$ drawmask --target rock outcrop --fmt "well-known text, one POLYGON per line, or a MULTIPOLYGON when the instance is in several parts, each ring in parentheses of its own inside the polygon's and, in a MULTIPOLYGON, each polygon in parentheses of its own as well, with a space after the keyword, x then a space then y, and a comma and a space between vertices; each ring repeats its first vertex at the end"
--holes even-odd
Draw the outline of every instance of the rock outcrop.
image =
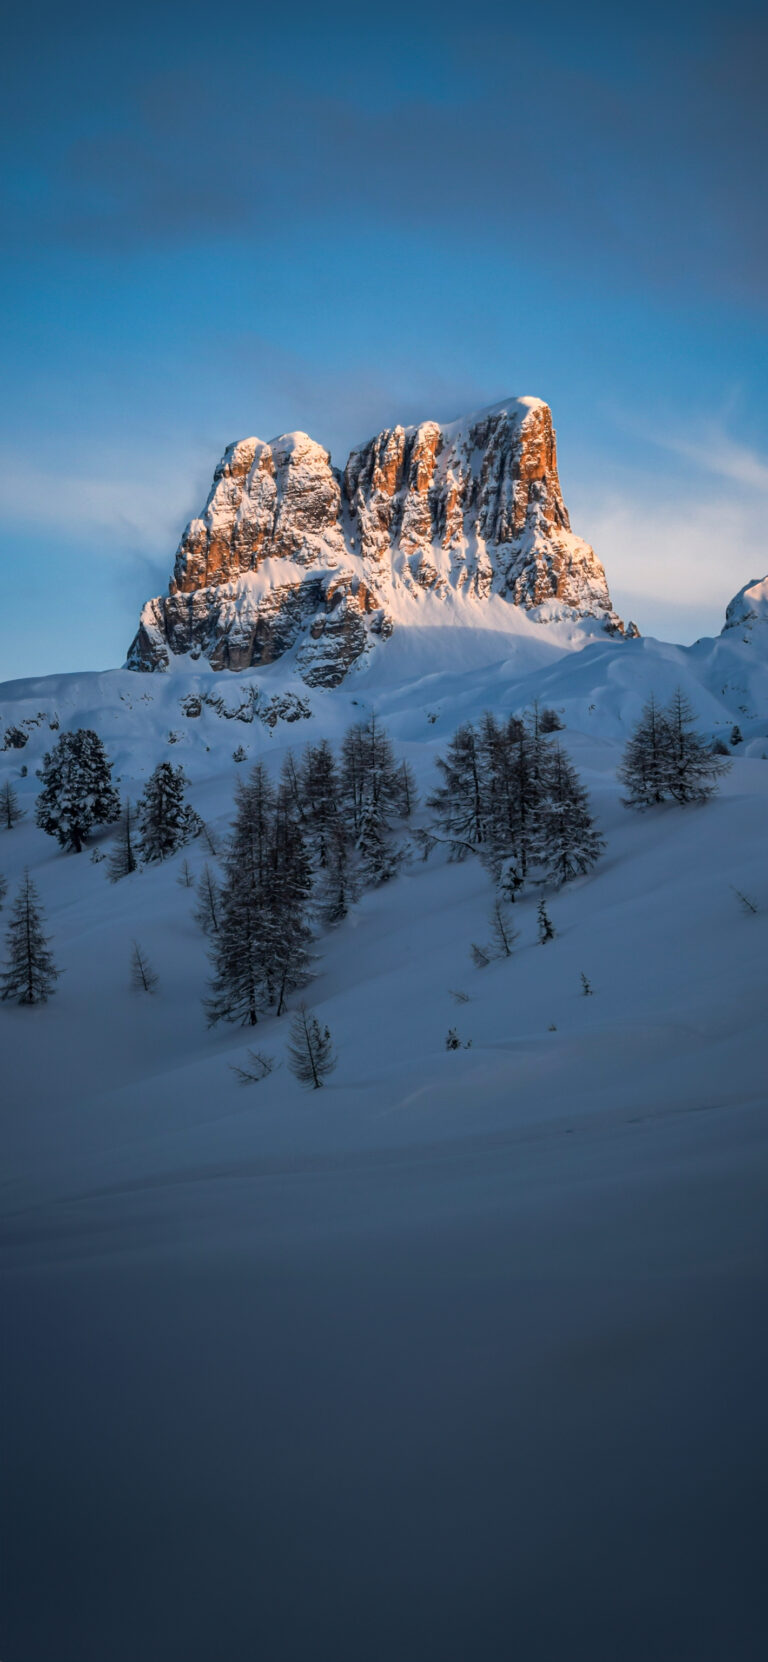
POLYGON ((603 568, 590 546, 572 533, 558 478, 555 435, 549 408, 538 399, 511 400, 445 427, 433 422, 383 432, 351 454, 342 477, 331 465, 329 454, 304 433, 293 433, 267 443, 249 438, 230 447, 219 464, 205 511, 186 528, 178 550, 168 595, 146 603, 127 663, 139 671, 168 668, 172 654, 204 655, 215 668, 239 670, 270 662, 295 647, 298 667, 308 685, 335 686, 376 639, 386 639, 399 619, 418 621, 419 600, 429 591, 449 602, 459 594, 480 604, 493 592, 545 622, 554 617, 581 616, 599 619, 610 632, 625 632, 612 609, 603 568))

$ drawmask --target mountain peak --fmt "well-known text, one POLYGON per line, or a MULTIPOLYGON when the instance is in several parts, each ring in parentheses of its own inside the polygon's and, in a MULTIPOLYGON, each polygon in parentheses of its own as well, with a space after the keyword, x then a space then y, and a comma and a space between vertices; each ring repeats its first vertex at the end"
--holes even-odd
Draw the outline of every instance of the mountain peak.
POLYGON ((467 621, 465 600, 480 610, 493 594, 544 623, 558 617, 597 619, 614 634, 625 630, 612 610, 603 568, 590 546, 572 533, 558 479, 555 434, 549 407, 537 397, 510 398, 444 425, 433 420, 386 429, 353 450, 340 476, 325 449, 302 431, 265 441, 252 437, 229 446, 215 471, 213 485, 202 515, 187 526, 179 545, 168 595, 147 602, 128 659, 129 668, 149 670, 168 667, 172 654, 205 655, 215 668, 243 669, 267 662, 296 646, 299 669, 309 684, 337 685, 351 665, 402 621, 421 622, 426 594, 445 602, 445 622, 467 621))

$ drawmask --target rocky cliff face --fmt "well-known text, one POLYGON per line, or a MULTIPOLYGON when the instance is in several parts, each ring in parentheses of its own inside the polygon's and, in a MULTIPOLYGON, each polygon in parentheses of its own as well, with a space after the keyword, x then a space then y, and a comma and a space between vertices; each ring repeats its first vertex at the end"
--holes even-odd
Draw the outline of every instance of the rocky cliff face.
POLYGON ((251 438, 231 446, 218 466, 204 514, 186 528, 178 550, 168 595, 146 603, 127 665, 141 671, 166 668, 172 654, 205 655, 215 668, 238 670, 266 663, 295 647, 299 669, 309 685, 336 685, 376 639, 386 639, 398 620, 418 621, 419 601, 429 591, 446 601, 446 619, 457 594, 481 606, 492 592, 541 620, 574 615, 599 619, 612 633, 625 631, 612 609, 603 567, 588 544, 572 534, 558 479, 555 437, 549 408, 537 399, 511 400, 446 427, 433 422, 382 432, 351 455, 342 477, 332 466, 327 451, 300 432, 265 443, 251 438))

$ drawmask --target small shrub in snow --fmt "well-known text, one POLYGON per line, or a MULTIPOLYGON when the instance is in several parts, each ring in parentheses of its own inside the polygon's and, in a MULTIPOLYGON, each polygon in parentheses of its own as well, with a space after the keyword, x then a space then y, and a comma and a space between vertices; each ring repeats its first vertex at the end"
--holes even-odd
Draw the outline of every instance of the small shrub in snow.
POLYGON ((36 889, 29 875, 25 872, 13 908, 6 938, 7 964, 0 977, 2 1000, 13 999, 19 1003, 33 1005, 45 1001, 55 990, 55 983, 59 976, 50 949, 50 942, 43 932, 43 916, 36 889))
POLYGON ((757 903, 750 897, 734 886, 733 891, 746 915, 756 915, 759 909, 757 903))
POLYGON ((232 759, 236 764, 240 764, 246 761, 247 757, 247 753, 243 745, 238 745, 232 754, 232 759))
POLYGON ((731 747, 735 747, 743 742, 743 737, 740 729, 738 725, 734 724, 731 731, 729 743, 730 743, 731 747))
POLYGON ((243 1066, 229 1064, 231 1070, 235 1075, 239 1084, 244 1085, 261 1082, 273 1072, 274 1066, 274 1058, 257 1051, 250 1049, 247 1052, 247 1063, 243 1066))
POLYGON ((593 996, 594 990, 586 975, 582 971, 580 978, 581 982, 582 992, 584 996, 593 996))

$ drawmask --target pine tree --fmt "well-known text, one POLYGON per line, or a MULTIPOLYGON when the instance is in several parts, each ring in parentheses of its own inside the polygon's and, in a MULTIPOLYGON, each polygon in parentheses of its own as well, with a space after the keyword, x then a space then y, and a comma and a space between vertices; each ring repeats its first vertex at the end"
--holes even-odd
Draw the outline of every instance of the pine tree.
POLYGON ((346 832, 340 806, 342 797, 340 777, 331 747, 325 739, 306 747, 295 783, 291 771, 288 775, 288 784, 292 789, 315 870, 324 870, 333 861, 342 839, 346 840, 346 832))
POLYGON ((7 966, 0 976, 2 1000, 13 999, 20 1003, 33 1005, 45 1001, 54 992, 59 973, 55 966, 50 949, 50 942, 43 932, 43 916, 36 889, 27 871, 24 875, 13 908, 6 938, 7 966))
POLYGON ((286 994, 306 985, 311 978, 311 952, 312 932, 309 919, 309 908, 312 891, 312 872, 300 823, 290 795, 281 789, 276 805, 268 886, 264 943, 264 979, 269 1004, 275 1003, 277 1015, 284 1013, 286 994))
POLYGON ((377 888, 396 875, 403 858, 403 849, 392 844, 389 833, 390 827, 382 802, 371 798, 364 809, 356 845, 360 870, 364 883, 377 888))
POLYGON ((11 830, 24 816, 25 812, 19 804, 17 794, 10 781, 6 781, 0 788, 0 826, 7 830, 11 830))
POLYGON ((187 888, 192 888, 194 885, 194 874, 186 857, 181 864, 177 878, 178 885, 187 888))
POLYGON ((605 847, 605 842, 597 830, 590 812, 588 797, 569 759, 556 743, 548 752, 544 800, 539 811, 537 847, 537 861, 554 882, 562 884, 589 871, 605 847))
POLYGON ((341 922, 347 916, 350 906, 358 898, 358 880, 343 822, 339 821, 327 846, 325 866, 321 874, 319 900, 320 917, 327 926, 333 926, 341 922))
POLYGON ((133 990, 148 993, 154 993, 159 983, 159 978, 152 966, 146 954, 137 942, 133 942, 131 958, 131 982, 133 990))
POLYGON ((397 770, 397 812, 402 819, 410 819, 418 802, 418 794, 416 790, 412 769, 407 761, 403 759, 397 770))
POLYGON ((695 729, 695 716, 689 701, 678 687, 665 713, 668 733, 666 787, 671 797, 680 804, 703 803, 716 793, 718 779, 730 770, 731 763, 714 754, 711 747, 695 729))
POLYGON ((220 890, 217 883, 206 861, 202 870, 197 887, 197 906, 192 916, 205 934, 214 935, 219 931, 220 890))
POLYGON ((108 877, 112 883, 132 874, 139 869, 136 817, 130 798, 126 798, 121 810, 112 850, 109 859, 108 877))
POLYGON ((537 912, 538 932, 538 937, 540 944, 545 944, 555 938, 555 931, 546 909, 543 897, 539 900, 537 912))
POLYGON ((669 727, 665 714, 651 694, 626 745, 618 774, 619 781, 626 787, 625 805, 644 808, 661 803, 667 792, 670 739, 669 727))
POLYGON ((255 1026, 263 1003, 262 947, 265 929, 266 898, 270 837, 275 801, 274 791, 263 764, 257 764, 247 782, 239 781, 236 791, 236 815, 224 861, 224 879, 220 890, 219 925, 212 948, 213 975, 210 994, 205 1004, 209 1025, 225 1019, 255 1026))
POLYGON ((182 765, 175 767, 168 761, 162 761, 153 771, 137 804, 137 820, 139 828, 139 844, 142 857, 147 862, 161 861, 169 857, 201 832, 202 822, 197 814, 185 801, 186 779, 182 765))
POLYGON ((74 732, 61 732, 53 750, 45 755, 40 773, 42 785, 36 804, 36 822, 47 833, 56 837, 63 848, 81 852, 89 832, 95 825, 112 823, 118 818, 120 810, 119 796, 112 783, 110 765, 100 737, 90 729, 80 729, 74 732))
POLYGON ((498 897, 495 901, 491 916, 492 941, 498 956, 510 958, 515 943, 518 937, 518 933, 511 924, 507 910, 502 901, 498 897))
POLYGON ((451 857, 461 861, 469 851, 478 849, 483 842, 486 829, 481 778, 481 766, 475 729, 468 723, 458 728, 450 742, 445 757, 438 757, 436 764, 444 782, 427 798, 427 805, 434 811, 439 825, 450 845, 451 857))
POLYGON ((1 910, 7 893, 8 885, 7 880, 3 874, 0 874, 0 910, 1 910))
POLYGON ((337 1064, 328 1027, 321 1028, 317 1018, 301 1005, 292 1020, 287 1048, 289 1068, 300 1082, 316 1089, 322 1086, 326 1077, 333 1071, 337 1064))

